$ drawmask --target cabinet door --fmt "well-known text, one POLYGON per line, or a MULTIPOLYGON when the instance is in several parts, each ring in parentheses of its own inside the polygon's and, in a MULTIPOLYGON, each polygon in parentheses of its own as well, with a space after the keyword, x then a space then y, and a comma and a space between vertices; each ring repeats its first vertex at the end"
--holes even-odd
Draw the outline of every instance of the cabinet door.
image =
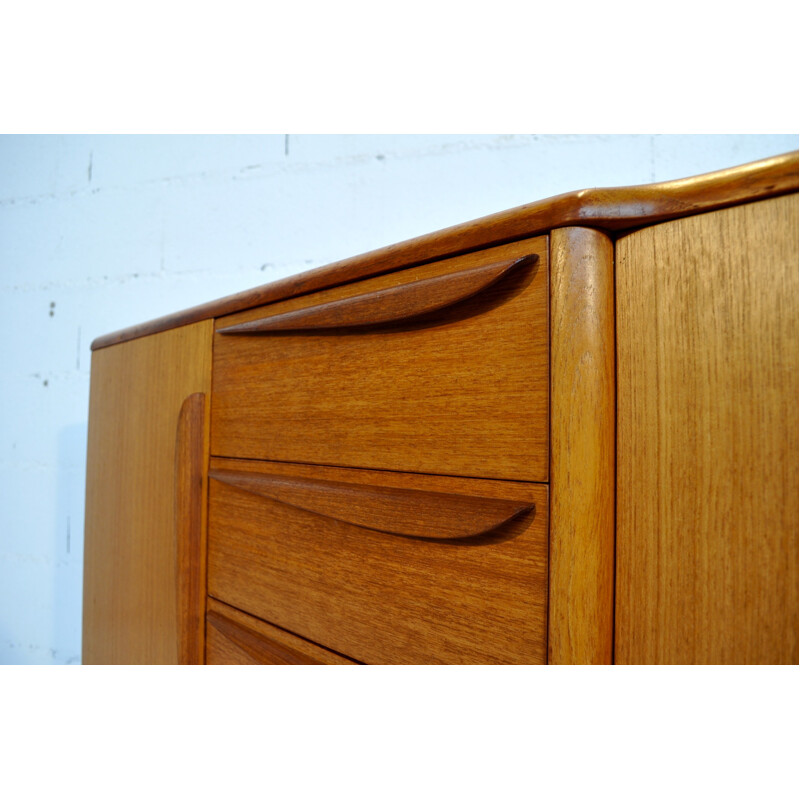
MULTIPOLYGON (((163 664, 187 660, 181 656, 181 619, 192 616, 179 592, 178 553, 183 544, 176 525, 194 521, 192 512, 203 508, 202 498, 176 512, 176 501, 183 503, 176 483, 183 480, 203 494, 203 475, 187 475, 185 469, 198 460, 198 434, 200 461, 207 450, 206 423, 203 412, 197 420, 197 405, 183 405, 192 394, 210 392, 212 321, 207 321, 104 348, 93 352, 88 447, 84 579, 83 663, 163 664)), ((195 563, 191 571, 195 577, 200 573, 195 563)), ((194 558, 203 556, 196 547, 194 558)))
POLYGON ((618 418, 616 660, 621 663, 798 663, 798 467, 798 307, 797 194, 663 223, 621 238, 617 251, 618 418))

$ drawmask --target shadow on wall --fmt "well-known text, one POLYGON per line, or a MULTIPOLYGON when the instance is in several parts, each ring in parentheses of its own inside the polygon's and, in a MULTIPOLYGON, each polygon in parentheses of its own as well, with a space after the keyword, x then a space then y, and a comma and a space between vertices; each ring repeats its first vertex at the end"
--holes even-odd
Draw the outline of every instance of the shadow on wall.
POLYGON ((57 555, 53 601, 53 659, 56 664, 81 664, 82 600, 83 558, 86 455, 88 424, 84 422, 62 428, 58 440, 58 472, 54 551, 57 555))

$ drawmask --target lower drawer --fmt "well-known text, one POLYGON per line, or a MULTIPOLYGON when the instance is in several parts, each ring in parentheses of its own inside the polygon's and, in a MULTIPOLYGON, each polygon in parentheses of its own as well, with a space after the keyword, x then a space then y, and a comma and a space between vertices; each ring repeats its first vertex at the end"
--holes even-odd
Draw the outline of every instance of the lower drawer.
POLYGON ((211 596, 363 663, 544 663, 546 656, 547 546, 547 485, 217 459, 212 459, 209 493, 208 588, 211 596))
POLYGON ((206 664, 271 665, 350 664, 354 662, 292 635, 282 630, 209 598, 207 610, 206 664))

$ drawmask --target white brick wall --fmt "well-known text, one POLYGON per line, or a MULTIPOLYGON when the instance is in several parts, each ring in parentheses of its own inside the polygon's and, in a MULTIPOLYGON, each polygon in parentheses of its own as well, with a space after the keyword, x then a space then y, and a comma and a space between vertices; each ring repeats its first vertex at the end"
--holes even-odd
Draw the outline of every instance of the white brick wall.
POLYGON ((3 390, 0 411, 0 663, 78 663, 80 658, 83 502, 91 340, 103 333, 397 241, 565 191, 603 185, 623 185, 684 177, 797 149, 796 135, 743 136, 390 135, 272 136, 80 136, 0 137, 0 280, 3 390))

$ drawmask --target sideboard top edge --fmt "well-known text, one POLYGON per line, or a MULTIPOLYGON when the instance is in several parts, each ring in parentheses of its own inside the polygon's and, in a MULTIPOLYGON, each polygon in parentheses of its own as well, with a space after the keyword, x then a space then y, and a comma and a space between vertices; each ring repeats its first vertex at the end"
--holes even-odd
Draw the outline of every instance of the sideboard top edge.
POLYGON ((544 234, 555 228, 576 225, 588 226, 610 233, 787 193, 798 189, 798 150, 766 159, 688 178, 644 185, 609 188, 594 188, 571 192, 520 206, 362 254, 99 337, 92 342, 91 349, 96 350, 136 338, 366 278, 505 243, 544 234))

